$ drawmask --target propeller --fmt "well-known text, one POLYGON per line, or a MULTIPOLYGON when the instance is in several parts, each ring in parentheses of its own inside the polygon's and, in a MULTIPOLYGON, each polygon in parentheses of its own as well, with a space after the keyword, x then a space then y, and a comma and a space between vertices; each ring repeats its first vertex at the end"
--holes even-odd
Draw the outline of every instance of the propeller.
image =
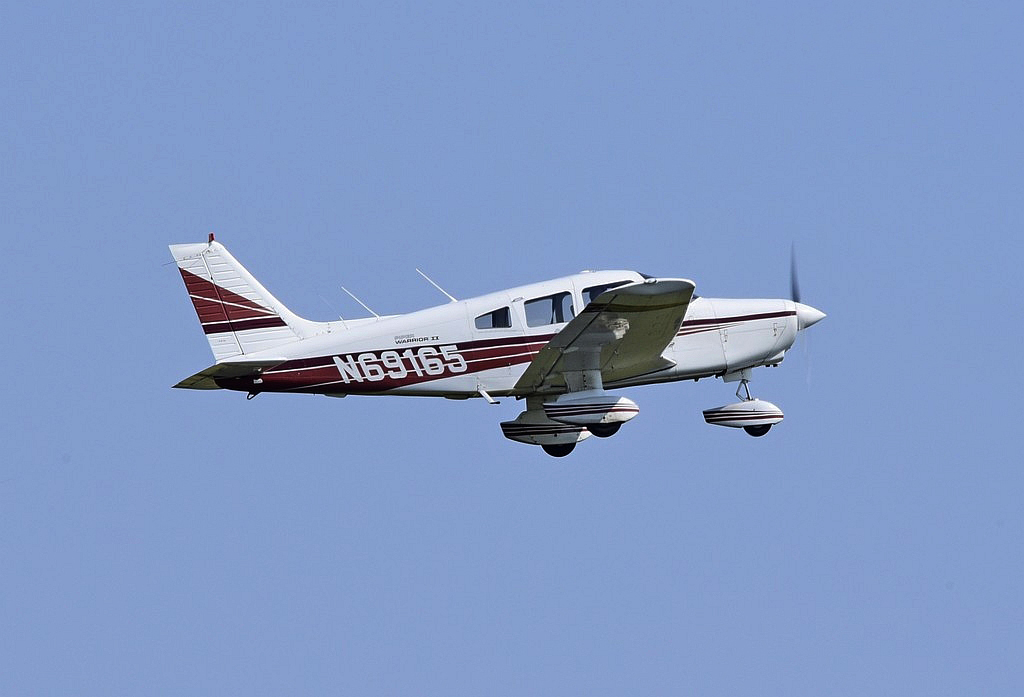
POLYGON ((795 242, 791 247, 790 292, 791 298, 796 305, 796 309, 798 322, 798 330, 802 331, 823 319, 826 315, 818 309, 802 303, 798 279, 795 246, 795 242))
MULTIPOLYGON (((790 290, 791 299, 795 304, 798 333, 818 322, 827 315, 814 307, 802 303, 798 278, 795 243, 791 245, 790 290)), ((802 343, 806 374, 806 381, 809 387, 811 379, 811 370, 807 337, 803 337, 802 343)))
POLYGON ((795 246, 795 242, 791 246, 790 286, 790 293, 792 301, 799 303, 800 301, 800 291, 797 273, 797 268, 795 246))

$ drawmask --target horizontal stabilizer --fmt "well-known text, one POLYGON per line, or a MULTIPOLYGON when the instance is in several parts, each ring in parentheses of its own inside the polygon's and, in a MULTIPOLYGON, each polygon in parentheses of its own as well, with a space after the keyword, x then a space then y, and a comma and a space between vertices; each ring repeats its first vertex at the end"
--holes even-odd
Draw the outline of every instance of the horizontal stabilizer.
POLYGON ((177 383, 173 387, 178 388, 203 390, 220 389, 215 379, 222 379, 244 377, 259 374, 263 369, 272 367, 286 361, 283 357, 258 360, 242 360, 218 363, 177 383))

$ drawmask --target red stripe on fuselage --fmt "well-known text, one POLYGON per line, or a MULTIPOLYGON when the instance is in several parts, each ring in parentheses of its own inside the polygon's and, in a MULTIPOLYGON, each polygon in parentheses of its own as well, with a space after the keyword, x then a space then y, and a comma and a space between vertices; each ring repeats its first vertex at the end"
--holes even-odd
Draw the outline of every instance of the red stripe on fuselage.
POLYGON ((680 327, 680 331, 695 327, 723 324, 736 323, 766 319, 787 317, 796 315, 796 311, 776 311, 778 312, 761 313, 757 314, 689 320, 684 321, 680 327))
POLYGON ((536 355, 550 340, 553 335, 518 336, 444 344, 350 352, 287 361, 260 375, 261 383, 256 385, 251 377, 218 380, 218 385, 227 389, 316 393, 372 394, 456 376, 465 375, 532 362, 536 355), (371 380, 364 373, 362 381, 349 376, 347 381, 335 363, 335 356, 345 364, 357 365, 360 356, 364 356, 364 362, 378 366, 385 374, 379 379, 371 380), (446 362, 443 372, 432 375, 425 372, 419 352, 424 349, 432 351, 431 358, 446 362), (466 370, 452 371, 452 361, 445 361, 441 346, 456 346, 455 352, 466 362, 466 370), (389 352, 390 366, 383 362, 382 356, 389 352), (396 359, 401 361, 401 370, 394 365, 396 359))

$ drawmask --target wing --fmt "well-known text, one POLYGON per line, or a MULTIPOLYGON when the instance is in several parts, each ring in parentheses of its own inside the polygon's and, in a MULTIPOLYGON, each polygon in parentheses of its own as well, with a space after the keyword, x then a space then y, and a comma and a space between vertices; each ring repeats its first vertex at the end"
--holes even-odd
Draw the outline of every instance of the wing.
POLYGON ((566 325, 537 355, 516 384, 514 394, 525 395, 534 393, 576 391, 601 387, 594 384, 595 370, 603 384, 659 371, 672 366, 673 362, 662 357, 662 353, 678 332, 695 288, 693 281, 678 279, 650 279, 644 282, 615 288, 603 293, 586 306, 580 314, 566 325))

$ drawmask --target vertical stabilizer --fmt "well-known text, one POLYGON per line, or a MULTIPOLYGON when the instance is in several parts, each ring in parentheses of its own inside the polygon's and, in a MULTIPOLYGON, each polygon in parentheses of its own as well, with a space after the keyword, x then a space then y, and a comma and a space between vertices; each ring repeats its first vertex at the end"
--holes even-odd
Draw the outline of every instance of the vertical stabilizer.
POLYGON ((320 324, 302 319, 291 312, 272 295, 211 235, 209 243, 171 245, 170 250, 177 264, 215 358, 218 362, 274 348, 314 334, 320 324))

